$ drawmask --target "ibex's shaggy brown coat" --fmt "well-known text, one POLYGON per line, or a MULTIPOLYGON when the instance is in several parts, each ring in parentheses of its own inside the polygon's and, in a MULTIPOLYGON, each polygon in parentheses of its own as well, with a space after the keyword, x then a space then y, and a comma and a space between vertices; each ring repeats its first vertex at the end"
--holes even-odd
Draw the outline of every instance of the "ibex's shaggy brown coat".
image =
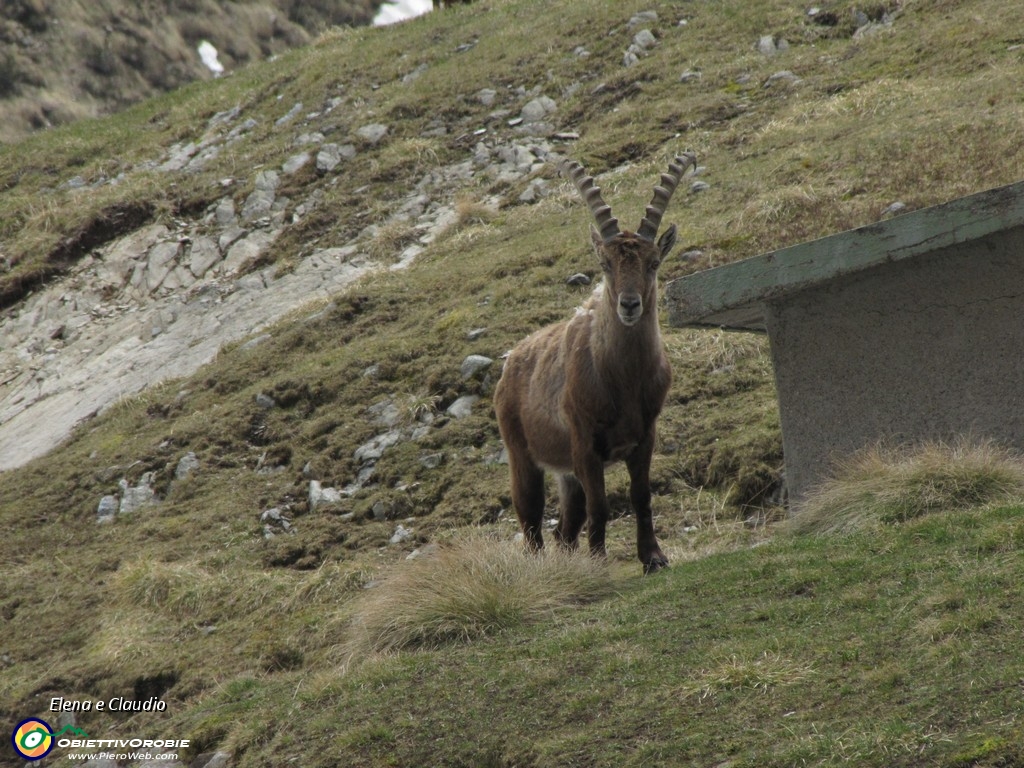
POLYGON ((594 183, 576 162, 564 162, 561 171, 571 176, 595 218, 598 228, 590 227, 593 243, 604 273, 603 284, 573 319, 541 329, 518 344, 509 356, 494 395, 499 427, 509 455, 513 502, 529 547, 543 547, 544 470, 550 470, 558 476, 561 515, 555 536, 562 545, 574 547, 585 521, 591 553, 603 555, 609 508, 605 492, 604 469, 610 462, 625 460, 631 478, 631 501, 636 515, 638 555, 647 573, 667 565, 653 530, 649 471, 655 440, 655 424, 670 385, 671 374, 660 336, 657 315, 657 268, 676 242, 676 227, 672 225, 655 241, 663 213, 684 171, 696 161, 690 153, 677 157, 661 180, 637 232, 621 231, 594 183))

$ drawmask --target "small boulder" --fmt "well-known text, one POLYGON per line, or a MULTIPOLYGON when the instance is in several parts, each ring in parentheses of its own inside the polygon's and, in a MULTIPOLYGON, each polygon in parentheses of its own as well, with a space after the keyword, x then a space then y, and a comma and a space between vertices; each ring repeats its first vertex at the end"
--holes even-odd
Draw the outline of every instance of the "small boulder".
POLYGON ((324 488, 319 481, 311 480, 309 485, 308 498, 310 511, 315 511, 316 509, 325 505, 336 504, 342 500, 342 493, 335 488, 329 487, 324 488))
POLYGON ((290 156, 284 163, 282 167, 282 172, 286 175, 292 175, 300 170, 311 161, 312 158, 309 152, 303 152, 290 156))
POLYGON ((395 545, 403 543, 409 540, 413 537, 413 531, 401 525, 398 525, 395 532, 390 539, 388 543, 395 545))
POLYGON ((175 470, 175 480, 184 480, 190 477, 194 472, 198 470, 200 466, 200 462, 195 453, 190 451, 183 456, 179 461, 175 470))
POLYGON ((153 472, 148 472, 143 474, 136 486, 129 486, 128 481, 123 479, 119 482, 122 490, 122 495, 119 508, 119 514, 130 514, 156 504, 158 500, 152 486, 153 478, 153 472))
POLYGON ((119 503, 118 497, 114 495, 104 495, 101 499, 98 505, 96 522, 101 524, 113 522, 118 511, 119 503))
POLYGON ((468 417, 472 414, 472 407, 480 400, 479 396, 473 395, 468 395, 457 398, 446 410, 446 414, 456 419, 460 419, 468 417))
POLYGON ((462 363, 460 369, 460 373, 463 379, 470 379, 487 370, 493 363, 493 359, 483 355, 472 354, 466 357, 462 363))
POLYGON ((371 145, 376 145, 388 134, 388 128, 385 124, 375 123, 360 127, 356 131, 356 135, 371 145))

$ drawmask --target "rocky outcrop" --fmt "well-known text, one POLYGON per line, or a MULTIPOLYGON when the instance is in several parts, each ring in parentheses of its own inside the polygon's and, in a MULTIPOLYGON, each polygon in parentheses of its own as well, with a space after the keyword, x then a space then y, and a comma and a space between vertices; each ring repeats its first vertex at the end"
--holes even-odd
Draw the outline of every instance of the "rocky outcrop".
MULTIPOLYGON (((272 324, 305 303, 328 299, 383 265, 370 256, 378 227, 367 227, 345 245, 317 250, 280 270, 272 252, 281 235, 317 207, 325 185, 357 155, 389 140, 390 127, 375 122, 353 128, 351 143, 330 142, 315 128, 338 104, 330 100, 319 112, 292 108, 289 119, 272 121, 276 130, 293 132, 297 151, 276 168, 262 168, 246 180, 224 179, 225 195, 194 218, 147 223, 87 252, 63 277, 26 298, 0 318, 0 470, 17 467, 57 446, 76 424, 161 381, 186 376, 213 358, 224 344, 252 337, 254 345, 272 324), (284 178, 315 162, 316 173, 295 200, 279 194, 284 178), (252 191, 236 199, 231 190, 244 184, 252 191)), ((453 200, 465 184, 475 178, 502 182, 512 190, 511 203, 533 203, 549 193, 548 182, 539 176, 552 152, 551 122, 558 105, 537 90, 517 90, 503 96, 520 104, 519 117, 508 120, 508 134, 481 135, 465 160, 430 170, 394 205, 389 221, 401 221, 412 228, 416 240, 401 248, 387 268, 403 269, 444 230, 458 221, 453 200)), ((163 155, 135 169, 170 174, 195 172, 268 120, 263 115, 244 115, 238 108, 213 116, 195 139, 174 145, 163 155)), ((83 195, 97 185, 121 183, 123 176, 73 186, 83 195)), ((459 418, 471 413, 472 401, 461 401, 450 415, 459 418)))

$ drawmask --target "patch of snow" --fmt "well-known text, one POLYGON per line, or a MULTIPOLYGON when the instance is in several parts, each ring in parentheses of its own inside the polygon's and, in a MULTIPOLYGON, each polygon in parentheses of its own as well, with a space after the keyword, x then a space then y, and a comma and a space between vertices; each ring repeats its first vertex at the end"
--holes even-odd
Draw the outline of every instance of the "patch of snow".
POLYGON ((197 50, 204 65, 216 75, 221 75, 224 71, 223 65, 219 62, 217 49, 208 41, 202 40, 198 45, 197 50))
POLYGON ((432 0, 396 0, 382 5, 373 21, 373 26, 382 26, 391 24, 421 15, 430 11, 433 6, 432 0))

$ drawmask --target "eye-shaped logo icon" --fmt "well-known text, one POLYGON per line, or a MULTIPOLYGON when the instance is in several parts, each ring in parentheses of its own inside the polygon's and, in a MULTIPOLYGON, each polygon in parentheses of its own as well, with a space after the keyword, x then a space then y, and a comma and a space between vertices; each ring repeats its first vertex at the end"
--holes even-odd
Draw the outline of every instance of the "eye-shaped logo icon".
POLYGON ((39 760, 50 752, 54 745, 53 731, 49 724, 39 718, 29 718, 19 723, 15 728, 12 734, 11 741, 16 753, 27 760, 32 761, 39 760))

